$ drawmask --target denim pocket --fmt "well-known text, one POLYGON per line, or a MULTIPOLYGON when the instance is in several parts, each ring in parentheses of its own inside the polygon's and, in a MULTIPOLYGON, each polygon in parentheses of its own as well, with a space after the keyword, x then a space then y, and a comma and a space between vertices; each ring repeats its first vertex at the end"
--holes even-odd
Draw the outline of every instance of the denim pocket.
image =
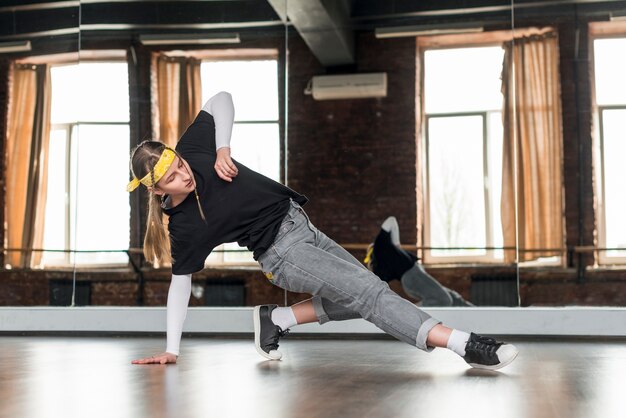
MULTIPOLYGON (((271 262, 271 258, 264 258, 262 262, 260 258, 258 262, 261 268, 261 270, 265 277, 273 284, 277 278, 278 272, 275 263, 271 262)), ((274 251, 270 249, 269 251, 274 251)))
POLYGON ((263 274, 272 284, 275 284, 278 278, 280 271, 281 260, 276 251, 274 245, 273 245, 265 251, 257 260, 263 274))
POLYGON ((280 241, 288 233, 294 228, 296 221, 292 218, 288 218, 283 221, 279 227, 279 228, 274 240, 274 245, 280 241))
POLYGON ((297 207, 298 211, 304 218, 308 228, 314 235, 315 236, 314 240, 316 246, 317 245, 319 241, 319 232, 317 228, 312 224, 308 215, 301 206, 297 205, 299 206, 297 207))

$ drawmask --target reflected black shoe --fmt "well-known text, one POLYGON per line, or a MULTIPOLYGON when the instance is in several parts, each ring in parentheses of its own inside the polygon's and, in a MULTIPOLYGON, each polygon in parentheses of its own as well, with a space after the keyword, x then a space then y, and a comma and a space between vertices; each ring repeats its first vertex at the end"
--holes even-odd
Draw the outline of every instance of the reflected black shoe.
POLYGON ((278 360, 282 357, 282 353, 278 349, 278 340, 289 333, 288 329, 283 331, 280 326, 274 324, 271 319, 271 312, 277 307, 276 303, 271 305, 260 305, 255 307, 253 316, 254 322, 255 346, 258 353, 271 360, 278 360))
POLYGON ((462 358, 470 365, 475 368, 494 370, 499 369, 509 364, 515 359, 518 354, 517 348, 511 344, 501 342, 497 342, 494 338, 486 337, 471 333, 470 338, 465 347, 466 355, 462 358))

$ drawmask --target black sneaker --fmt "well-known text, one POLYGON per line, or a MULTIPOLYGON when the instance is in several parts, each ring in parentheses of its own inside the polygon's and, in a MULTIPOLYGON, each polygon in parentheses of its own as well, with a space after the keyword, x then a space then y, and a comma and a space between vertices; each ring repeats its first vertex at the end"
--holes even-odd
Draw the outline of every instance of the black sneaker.
POLYGON ((501 342, 497 342, 494 338, 486 337, 471 333, 470 338, 466 343, 464 360, 474 368, 493 370, 499 369, 509 364, 515 359, 518 354, 517 348, 511 344, 501 342))
POLYGON ((283 331, 280 326, 274 324, 271 319, 271 312, 277 307, 276 303, 271 305, 263 305, 255 306, 253 315, 254 321, 255 345, 257 352, 263 356, 271 360, 278 360, 282 357, 282 353, 278 349, 278 340, 289 333, 288 329, 283 331))

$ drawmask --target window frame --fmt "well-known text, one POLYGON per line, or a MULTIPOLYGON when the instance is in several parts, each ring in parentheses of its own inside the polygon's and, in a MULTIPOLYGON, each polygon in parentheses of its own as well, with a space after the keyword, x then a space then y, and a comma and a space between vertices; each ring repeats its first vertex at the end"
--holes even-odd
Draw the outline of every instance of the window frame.
MULTIPOLYGON (((606 207, 604 157, 604 134, 603 115, 605 110, 626 110, 626 100, 623 104, 615 105, 598 105, 596 91, 596 78, 595 41, 609 39, 626 39, 626 22, 590 22, 589 27, 589 64, 591 91, 593 127, 595 127, 592 132, 593 148, 597 154, 593 156, 595 179, 594 185, 597 204, 596 209, 597 247, 606 249, 606 207)), ((599 265, 604 266, 617 265, 621 266, 626 265, 626 256, 607 256, 605 250, 597 250, 596 255, 596 260, 599 265)))
POLYGON ((501 47, 507 35, 499 32, 471 37, 465 43, 455 36, 446 35, 439 37, 418 38, 419 74, 419 107, 424 110, 418 120, 421 125, 420 132, 422 140, 422 191, 423 222, 422 226, 424 245, 422 252, 424 264, 468 264, 472 263, 493 264, 504 264, 503 258, 495 258, 495 251, 499 249, 493 246, 493 230, 490 220, 492 216, 491 207, 492 192, 487 183, 489 171, 488 149, 489 129, 489 115, 503 110, 489 109, 477 111, 430 113, 425 112, 425 52, 435 50, 492 47, 501 47), (485 204, 485 221, 486 245, 483 249, 487 252, 483 255, 433 256, 431 244, 430 196, 429 137, 429 120, 434 117, 461 117, 464 116, 483 116, 483 172, 486 176, 483 185, 485 204))
MULTIPOLYGON (((597 157, 599 163, 596 169, 597 173, 597 183, 599 200, 597 198, 597 212, 598 244, 600 248, 607 248, 606 239, 607 232, 606 231, 607 226, 606 222, 606 193, 605 180, 606 176, 604 158, 604 124, 603 122, 605 110, 622 110, 626 111, 626 104, 621 105, 599 105, 595 106, 595 117, 598 122, 598 134, 596 140, 599 153, 597 157)), ((605 249, 598 251, 598 263, 602 265, 611 265, 626 264, 626 256, 607 256, 605 249)), ((626 248, 622 250, 626 252, 626 248)))
MULTIPOLYGON (((73 268, 77 270, 91 270, 117 268, 124 268, 129 266, 130 261, 123 262, 103 263, 76 263, 75 257, 82 251, 72 252, 71 219, 71 213, 72 199, 76 199, 72 190, 71 168, 73 163, 72 157, 74 147, 77 146, 72 139, 72 133, 74 129, 80 131, 80 125, 123 125, 127 126, 130 133, 131 127, 130 115, 129 120, 125 122, 108 122, 100 121, 96 122, 88 121, 76 121, 60 123, 50 123, 50 131, 61 128, 66 130, 66 149, 65 151, 67 163, 65 169, 65 191, 66 195, 65 204, 65 217, 66 221, 65 236, 65 250, 63 262, 47 263, 41 262, 40 268, 54 270, 60 270, 69 268, 73 268)), ((103 52, 97 51, 82 51, 85 55, 80 57, 79 61, 75 62, 62 62, 50 64, 54 67, 58 66, 79 65, 82 63, 102 63, 106 64, 115 63, 123 63, 128 65, 126 57, 125 51, 109 50, 103 52)), ((119 253, 123 252, 128 254, 126 250, 120 248, 119 253)), ((80 140, 80 136, 77 136, 76 140, 80 140)), ((105 252, 112 252, 108 250, 105 252)))
MULTIPOLYGON (((253 253, 243 247, 239 249, 226 249, 225 246, 231 243, 223 243, 213 249, 211 253, 204 262, 204 268, 217 267, 248 267, 258 265, 256 261, 224 261, 224 255, 228 252, 249 254, 251 258, 253 253)), ((275 61, 277 64, 277 70, 276 74, 277 82, 279 81, 279 70, 278 66, 279 62, 278 57, 273 55, 269 55, 253 56, 244 55, 225 58, 219 56, 215 57, 206 57, 201 60, 202 64, 206 62, 221 62, 244 61, 275 61)), ((233 125, 233 132, 235 129, 235 125, 263 124, 272 125, 277 125, 279 134, 279 153, 281 152, 280 145, 280 128, 281 124, 280 107, 280 90, 277 96, 277 104, 279 111, 275 120, 234 120, 233 125)))
POLYGON ((425 136, 424 158, 425 198, 424 210, 425 216, 424 230, 425 240, 429 249, 424 250, 424 262, 433 264, 479 262, 484 263, 501 263, 503 258, 496 258, 493 236, 491 205, 493 198, 493 192, 489 186, 490 182, 489 161, 489 117, 500 111, 492 110, 477 111, 424 114, 425 136), (469 116, 478 116, 482 118, 482 136, 483 172, 483 194, 485 209, 485 241, 486 245, 484 248, 476 247, 476 249, 484 249, 487 254, 481 255, 433 256, 431 244, 430 200, 430 156, 429 152, 430 138, 429 126, 430 119, 437 118, 466 117, 469 116))

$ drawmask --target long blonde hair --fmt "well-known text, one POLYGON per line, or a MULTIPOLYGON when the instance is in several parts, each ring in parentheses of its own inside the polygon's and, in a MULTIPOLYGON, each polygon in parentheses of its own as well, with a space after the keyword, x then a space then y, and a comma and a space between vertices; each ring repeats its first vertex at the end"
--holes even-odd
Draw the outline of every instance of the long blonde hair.
MULTIPOLYGON (((149 190, 148 205, 148 213, 143 248, 143 254, 147 261, 151 263, 157 263, 161 265, 166 262, 172 262, 169 234, 163 221, 163 213, 161 196, 149 190)), ((130 166, 132 174, 137 178, 141 178, 150 173, 158 161, 165 148, 169 148, 163 142, 149 140, 145 140, 132 150, 130 158, 131 162, 130 166)), ((198 201, 199 208, 202 217, 204 220, 204 215, 198 201)), ((174 150, 172 149, 180 159, 182 157, 174 150)), ((155 183, 153 178, 152 183, 155 183)))

